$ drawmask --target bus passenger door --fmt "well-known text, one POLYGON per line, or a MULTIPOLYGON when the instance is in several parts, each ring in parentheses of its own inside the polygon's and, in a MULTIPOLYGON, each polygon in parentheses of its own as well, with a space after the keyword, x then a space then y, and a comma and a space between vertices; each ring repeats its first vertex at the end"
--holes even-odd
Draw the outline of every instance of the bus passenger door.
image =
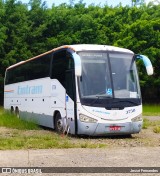
POLYGON ((72 134, 75 134, 76 119, 75 116, 75 78, 73 70, 67 70, 65 75, 65 79, 66 93, 66 114, 67 130, 69 131, 66 131, 72 134))

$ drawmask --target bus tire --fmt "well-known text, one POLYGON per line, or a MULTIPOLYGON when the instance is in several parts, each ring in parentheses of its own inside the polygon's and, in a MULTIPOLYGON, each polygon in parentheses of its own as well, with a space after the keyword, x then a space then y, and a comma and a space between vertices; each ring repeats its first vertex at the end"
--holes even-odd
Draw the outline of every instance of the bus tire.
POLYGON ((14 112, 14 107, 12 105, 10 111, 12 115, 14 112))
POLYGON ((62 134, 63 132, 63 124, 61 116, 59 112, 58 112, 55 117, 55 130, 57 133, 62 134))
POLYGON ((17 118, 20 118, 19 113, 19 108, 17 106, 15 109, 15 114, 17 118))

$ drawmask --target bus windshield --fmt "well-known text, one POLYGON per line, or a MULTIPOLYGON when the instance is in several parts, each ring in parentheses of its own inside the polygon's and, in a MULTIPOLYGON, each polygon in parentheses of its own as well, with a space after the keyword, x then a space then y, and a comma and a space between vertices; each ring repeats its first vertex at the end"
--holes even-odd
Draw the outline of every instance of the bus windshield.
POLYGON ((99 97, 111 99, 115 98, 120 99, 140 99, 140 92, 139 83, 136 66, 134 59, 133 60, 134 55, 131 53, 109 52, 92 51, 88 52, 87 51, 83 52, 79 52, 80 58, 81 56, 82 66, 82 75, 79 81, 80 90, 80 94, 81 98, 101 98, 99 97))

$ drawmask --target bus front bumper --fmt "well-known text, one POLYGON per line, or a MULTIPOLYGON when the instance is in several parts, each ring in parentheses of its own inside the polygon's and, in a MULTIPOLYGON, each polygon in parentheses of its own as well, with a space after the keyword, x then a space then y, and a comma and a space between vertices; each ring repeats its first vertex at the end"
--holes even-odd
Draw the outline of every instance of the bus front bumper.
POLYGON ((99 136, 119 135, 123 135, 130 134, 139 133, 141 131, 143 122, 142 121, 134 122, 116 123, 88 123, 80 122, 79 120, 78 127, 78 134, 82 135, 99 136))

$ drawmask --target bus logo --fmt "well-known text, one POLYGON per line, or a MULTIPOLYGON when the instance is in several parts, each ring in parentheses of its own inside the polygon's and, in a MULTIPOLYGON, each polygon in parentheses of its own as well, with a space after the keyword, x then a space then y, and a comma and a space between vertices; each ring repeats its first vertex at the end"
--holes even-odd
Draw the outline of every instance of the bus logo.
POLYGON ((41 94, 42 92, 43 85, 42 87, 42 85, 36 86, 29 86, 27 85, 25 86, 21 87, 23 86, 18 86, 18 95, 22 95, 37 94, 41 94))

